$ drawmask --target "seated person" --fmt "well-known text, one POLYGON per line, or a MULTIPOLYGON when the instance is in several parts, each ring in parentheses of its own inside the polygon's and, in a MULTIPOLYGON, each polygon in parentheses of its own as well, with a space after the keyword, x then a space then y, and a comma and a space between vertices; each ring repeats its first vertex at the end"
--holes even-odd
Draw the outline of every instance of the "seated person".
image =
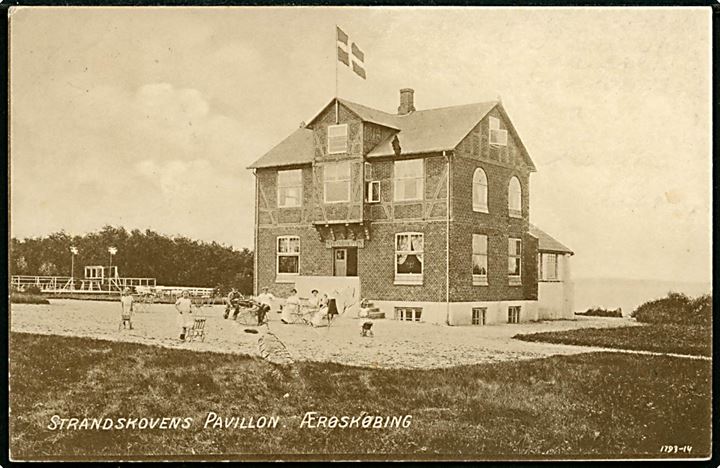
POLYGON ((297 293, 297 289, 292 289, 290 296, 286 300, 284 305, 282 309, 281 322, 287 324, 296 323, 300 312, 300 300, 297 293))
POLYGON ((329 299, 327 294, 324 294, 322 298, 319 303, 319 310, 313 314, 310 320, 310 324, 315 327, 327 325, 328 307, 329 299))

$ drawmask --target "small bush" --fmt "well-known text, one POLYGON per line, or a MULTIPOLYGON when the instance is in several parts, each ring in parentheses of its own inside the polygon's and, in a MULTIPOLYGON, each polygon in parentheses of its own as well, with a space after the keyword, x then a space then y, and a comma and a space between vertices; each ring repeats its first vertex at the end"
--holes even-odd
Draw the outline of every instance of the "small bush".
POLYGON ((19 293, 13 293, 10 295, 11 303, 16 304, 41 304, 46 305, 50 302, 44 296, 35 294, 19 293))
POLYGON ((34 285, 30 285, 25 287, 24 288, 22 292, 23 292, 27 294, 34 295, 41 295, 42 293, 41 288, 38 286, 34 285))
POLYGON ((631 315, 639 322, 652 323, 685 324, 710 325, 712 317, 712 296, 709 294, 693 298, 681 293, 669 292, 667 297, 647 302, 638 307, 631 315))
POLYGON ((621 318, 623 317, 621 308, 610 310, 597 307, 599 308, 591 308, 584 312, 579 313, 575 313, 575 315, 589 316, 608 317, 621 318))

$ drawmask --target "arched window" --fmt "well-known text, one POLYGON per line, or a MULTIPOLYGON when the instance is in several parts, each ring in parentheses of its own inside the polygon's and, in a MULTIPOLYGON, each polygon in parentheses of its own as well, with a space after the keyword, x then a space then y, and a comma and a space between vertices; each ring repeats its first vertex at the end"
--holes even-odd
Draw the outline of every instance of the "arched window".
POLYGON ((478 168, 474 171, 473 180, 473 211, 488 213, 488 189, 487 176, 482 168, 478 168))
POLYGON ((522 191, 520 183, 517 177, 513 176, 510 181, 508 188, 508 203, 509 215, 512 217, 522 217, 522 191))

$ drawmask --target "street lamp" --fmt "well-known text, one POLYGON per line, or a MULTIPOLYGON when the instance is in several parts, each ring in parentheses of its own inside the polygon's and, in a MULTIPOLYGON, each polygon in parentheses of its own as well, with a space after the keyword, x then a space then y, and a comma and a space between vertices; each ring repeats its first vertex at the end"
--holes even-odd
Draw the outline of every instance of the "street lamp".
POLYGON ((112 258, 117 252, 117 248, 113 247, 109 247, 108 250, 108 251, 110 255, 110 267, 109 274, 112 275, 112 258))
POLYGON ((71 288, 74 289, 74 256, 78 254, 78 250, 75 246, 71 246, 70 248, 71 256, 71 288))

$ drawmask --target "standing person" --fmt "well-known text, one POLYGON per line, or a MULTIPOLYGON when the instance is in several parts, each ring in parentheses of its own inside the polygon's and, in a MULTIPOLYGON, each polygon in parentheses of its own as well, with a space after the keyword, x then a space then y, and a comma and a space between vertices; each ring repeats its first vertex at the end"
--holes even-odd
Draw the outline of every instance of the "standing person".
POLYGON ((328 296, 327 306, 328 310, 327 311, 327 316, 328 324, 333 320, 336 315, 340 315, 338 311, 335 297, 331 296, 329 298, 328 296))
POLYGON ((133 297, 131 293, 130 294, 130 289, 126 287, 122 291, 120 300, 121 302, 122 314, 121 319, 123 328, 129 327, 129 329, 133 330, 132 321, 132 315, 134 311, 133 303, 134 303, 133 297))
POLYGON ((264 321, 267 314, 272 308, 272 303, 275 299, 275 296, 271 293, 269 293, 267 287, 263 287, 262 292, 257 298, 257 302, 260 304, 259 309, 257 313, 258 319, 258 325, 261 325, 264 321))
POLYGON ((183 291, 181 297, 178 298, 175 304, 175 307, 178 312, 177 321, 179 327, 181 328, 180 339, 184 341, 187 333, 188 329, 192 327, 192 310, 191 312, 192 303, 188 291, 183 291))
POLYGON ((234 307, 233 320, 235 320, 239 312, 239 304, 242 299, 242 295, 238 292, 236 288, 232 288, 230 292, 227 297, 226 303, 226 307, 224 317, 226 319, 228 318, 230 309, 234 307))

